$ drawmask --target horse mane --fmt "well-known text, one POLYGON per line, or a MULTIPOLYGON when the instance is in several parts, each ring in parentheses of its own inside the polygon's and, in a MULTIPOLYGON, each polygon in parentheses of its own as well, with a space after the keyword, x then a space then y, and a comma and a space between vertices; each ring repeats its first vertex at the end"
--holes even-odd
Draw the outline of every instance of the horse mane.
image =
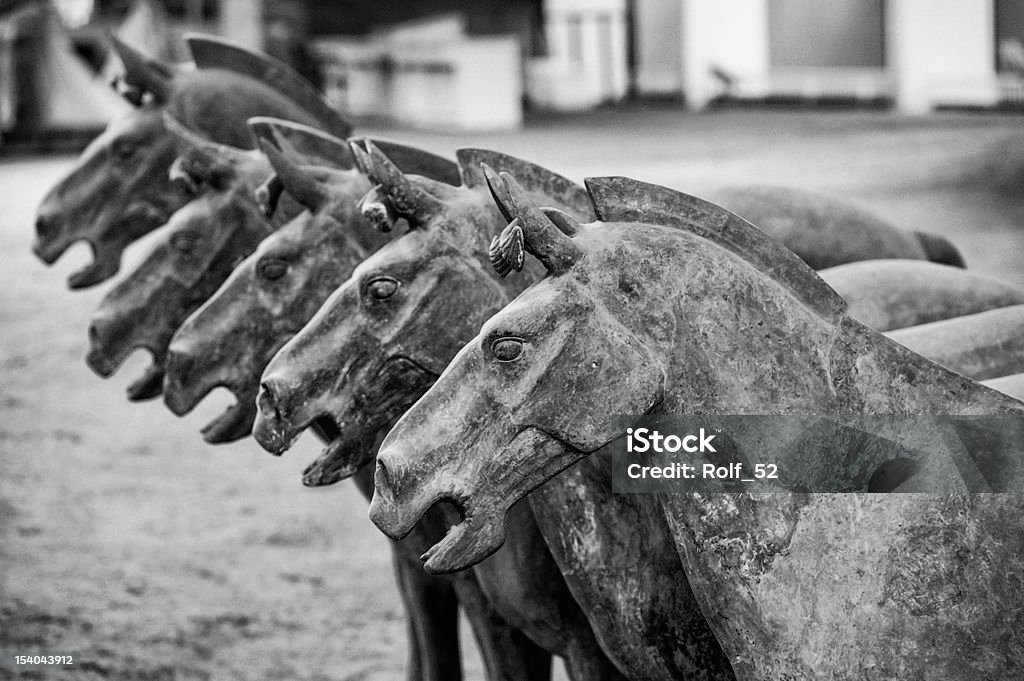
POLYGON ((452 160, 421 149, 386 139, 370 138, 374 145, 378 147, 403 173, 415 174, 454 186, 458 186, 462 183, 459 165, 452 160))
POLYGON ((745 261, 791 290, 794 296, 810 309, 836 324, 846 310, 846 301, 794 253, 745 220, 717 205, 676 190, 623 177, 585 178, 585 184, 599 220, 606 222, 630 222, 660 224, 684 230, 714 243, 741 257, 745 261))
POLYGON ((563 207, 572 211, 575 217, 584 221, 591 221, 595 219, 595 206, 585 189, 565 177, 536 164, 495 151, 473 148, 464 148, 456 150, 456 156, 461 173, 463 185, 470 188, 486 185, 486 180, 480 166, 484 163, 498 172, 507 172, 513 175, 528 193, 535 195, 542 201, 554 199, 563 207))
POLYGON ((269 56, 253 51, 221 38, 202 34, 186 34, 185 39, 198 69, 221 69, 259 81, 284 95, 298 106, 309 112, 325 125, 332 134, 344 138, 351 134, 353 126, 328 104, 317 90, 304 78, 287 65, 269 56))

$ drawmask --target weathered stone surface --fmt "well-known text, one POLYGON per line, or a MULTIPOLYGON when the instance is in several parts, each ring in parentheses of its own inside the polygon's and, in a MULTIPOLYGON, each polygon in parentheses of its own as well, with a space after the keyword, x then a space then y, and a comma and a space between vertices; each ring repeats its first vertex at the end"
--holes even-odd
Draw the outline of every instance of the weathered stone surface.
MULTIPOLYGON (((257 432, 261 421, 268 423, 265 444, 275 449, 318 417, 328 416, 341 426, 342 436, 329 446, 307 474, 327 482, 365 458, 351 446, 376 430, 383 430, 427 389, 484 318, 499 309, 540 274, 535 263, 526 272, 501 279, 490 268, 489 244, 506 223, 490 199, 483 174, 474 164, 481 161, 528 171, 523 183, 544 205, 557 204, 567 213, 549 213, 569 230, 579 212, 583 190, 545 170, 490 152, 463 150, 458 154, 467 186, 458 189, 376 168, 387 160, 373 150, 358 147, 362 166, 381 186, 364 200, 364 210, 407 219, 413 229, 363 262, 348 282, 338 289, 315 319, 276 356, 264 373, 257 432)), ((562 575, 605 651, 628 678, 732 679, 732 672, 694 602, 672 543, 661 541, 651 525, 640 535, 622 518, 614 528, 592 519, 606 520, 628 508, 630 518, 660 518, 655 498, 632 500, 612 496, 607 486, 595 486, 602 469, 597 461, 582 463, 578 483, 561 489, 555 484, 529 503, 562 575), (580 531, 576 538, 565 540, 564 530, 570 525, 580 531)), ((619 673, 591 649, 561 648, 571 673, 580 679, 619 673)), ((486 561, 473 568, 484 582, 491 569, 486 561)), ((521 606, 538 607, 533 597, 520 599, 521 606)), ((577 631, 572 638, 576 645, 587 640, 577 631)))
POLYGON ((1024 306, 1016 305, 892 331, 886 334, 891 339, 947 368, 977 380, 995 378, 1024 371, 1024 306))
POLYGON ((820 271, 819 275, 847 301, 850 316, 878 331, 888 331, 1024 303, 1024 290, 1012 285, 985 277, 971 271, 923 261, 903 260, 879 260, 852 263, 820 271))
MULTIPOLYGON (((237 398, 237 405, 204 429, 204 438, 215 443, 250 435, 256 414, 256 397, 261 374, 273 355, 310 320, 332 291, 345 281, 359 262, 387 241, 358 211, 355 203, 371 188, 365 177, 352 167, 332 170, 302 167, 303 156, 279 150, 273 145, 267 147, 270 161, 288 196, 295 197, 308 214, 300 215, 260 243, 257 249, 233 271, 222 287, 178 328, 170 344, 164 390, 164 401, 175 414, 186 414, 216 386, 228 387, 237 398)), ((457 164, 420 150, 386 142, 406 170, 457 182, 457 164)), ((348 153, 347 143, 334 139, 348 153)), ((280 124, 267 123, 280 131, 280 124)))
POLYGON ((963 267, 963 260, 956 248, 943 237, 901 230, 868 210, 835 198, 798 189, 774 186, 742 186, 725 188, 710 193, 709 198, 745 219, 785 245, 814 269, 818 270, 857 261, 888 258, 919 259, 963 267))
POLYGON ((177 155, 174 139, 164 125, 164 112, 213 141, 245 150, 253 145, 245 121, 254 116, 272 116, 317 126, 344 138, 351 127, 317 96, 297 96, 309 86, 282 64, 267 56, 243 50, 216 38, 196 36, 189 42, 203 57, 197 69, 174 69, 119 43, 119 55, 127 67, 121 89, 136 108, 114 122, 85 150, 72 170, 44 198, 38 211, 34 252, 44 262, 51 265, 75 242, 85 240, 93 248, 93 262, 69 277, 70 288, 90 287, 113 276, 119 269, 121 255, 127 245, 167 222, 171 215, 194 197, 169 180, 168 170, 177 155))
MULTIPOLYGON (((549 274, 484 324, 431 389, 402 417, 380 448, 370 518, 388 534, 399 534, 437 499, 458 499, 466 518, 429 552, 428 568, 443 572, 470 565, 501 544, 504 509, 623 434, 611 414, 963 414, 1024 415, 1024 404, 938 366, 849 318, 841 299, 791 253, 714 204, 620 177, 587 180, 602 220, 569 237, 527 204, 509 177, 503 191, 496 192, 530 254, 549 264, 549 274), (662 224, 641 224, 633 218, 649 213, 665 219, 662 224)), ((1015 494, 963 494, 964 490, 991 491, 995 465, 1014 490, 1024 479, 1019 452, 1004 452, 998 462, 975 459, 978 476, 946 466, 930 484, 950 494, 670 494, 658 499, 698 601, 740 679, 1016 679, 1024 672, 1023 529, 1014 520, 1024 509, 1024 498, 1015 494)), ((841 481, 861 477, 856 469, 836 470, 830 459, 802 459, 796 451, 792 462, 841 481)))

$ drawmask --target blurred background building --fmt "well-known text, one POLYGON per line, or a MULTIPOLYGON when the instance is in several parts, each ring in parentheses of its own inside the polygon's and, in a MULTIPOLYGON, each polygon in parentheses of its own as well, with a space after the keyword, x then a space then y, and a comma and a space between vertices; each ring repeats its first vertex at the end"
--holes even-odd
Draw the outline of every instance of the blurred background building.
POLYGON ((694 110, 725 102, 871 105, 916 114, 942 107, 1024 108, 1024 3, 1019 0, 576 0, 173 0, 0 0, 0 132, 14 136, 93 127, 120 106, 102 84, 117 70, 108 57, 106 37, 110 32, 159 58, 178 62, 188 56, 180 36, 190 30, 215 33, 283 59, 322 88, 343 112, 355 117, 376 117, 411 126, 450 129, 514 128, 521 123, 524 108, 577 111, 637 98, 664 98, 694 110))

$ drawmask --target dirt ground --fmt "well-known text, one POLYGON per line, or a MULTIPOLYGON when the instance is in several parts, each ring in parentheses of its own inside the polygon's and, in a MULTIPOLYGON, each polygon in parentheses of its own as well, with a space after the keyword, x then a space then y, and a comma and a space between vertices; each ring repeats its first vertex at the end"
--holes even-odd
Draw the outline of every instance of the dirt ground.
MULTIPOLYGON (((366 519, 366 503, 349 484, 316 491, 302 488, 298 473, 317 452, 313 438, 305 438, 283 458, 274 459, 249 441, 214 448, 203 443, 196 431, 227 404, 227 395, 215 394, 184 420, 175 418, 158 402, 128 404, 123 392, 149 360, 137 354, 108 382, 95 377, 84 364, 87 318, 108 286, 82 292, 67 291, 64 281, 87 257, 80 245, 49 269, 30 254, 34 211, 42 194, 71 165, 71 157, 0 159, 0 425, 0 655, 0 679, 110 679, 125 680, 234 679, 307 681, 401 679, 405 652, 403 615, 392 583, 386 542, 366 519), (74 672, 17 668, 9 663, 12 653, 76 654, 81 666, 74 672)), ((950 114, 911 120, 883 113, 743 111, 688 116, 673 107, 659 106, 535 120, 521 133, 459 136, 396 130, 366 130, 449 154, 461 145, 495 148, 541 163, 579 180, 588 175, 626 175, 695 192, 730 183, 786 184, 829 192, 860 202, 902 226, 948 235, 962 250, 971 268, 1024 285, 1024 186, 1016 198, 991 192, 985 168, 1005 163, 1007 150, 1022 148, 1024 118, 1008 116, 950 114)), ((467 635, 467 678, 481 679, 481 667, 467 635)), ((145 241, 128 252, 130 261, 146 250, 145 241)))

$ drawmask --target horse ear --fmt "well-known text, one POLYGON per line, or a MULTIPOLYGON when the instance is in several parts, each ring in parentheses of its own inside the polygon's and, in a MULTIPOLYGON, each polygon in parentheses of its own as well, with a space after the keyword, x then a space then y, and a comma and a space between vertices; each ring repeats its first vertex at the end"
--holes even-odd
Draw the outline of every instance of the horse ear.
POLYGON ((482 166, 485 178, 495 200, 506 219, 511 216, 512 220, 503 232, 492 241, 490 252, 491 261, 497 271, 503 276, 513 269, 520 271, 523 265, 523 251, 529 252, 540 260, 549 273, 557 275, 569 270, 583 256, 583 251, 566 232, 577 233, 579 224, 563 213, 557 219, 567 227, 565 231, 529 199, 524 190, 508 172, 496 177, 490 167, 482 166), (566 223, 563 217, 572 221, 566 223))
POLYGON ((319 129, 298 123, 270 117, 254 117, 246 121, 257 146, 261 137, 268 139, 275 134, 286 140, 298 155, 302 157, 301 165, 321 165, 341 169, 352 169, 355 165, 353 154, 347 142, 319 129))
MULTIPOLYGON (((111 36, 113 48, 124 67, 125 71, 123 78, 124 83, 147 92, 151 93, 155 102, 160 103, 166 102, 170 97, 172 92, 172 85, 175 73, 172 67, 156 59, 147 56, 115 37, 111 36)), ((125 95, 129 100, 137 105, 142 102, 134 95, 129 98, 128 93, 133 91, 127 88, 125 95)))
POLYGON ((267 157, 284 189, 304 207, 312 211, 319 209, 327 200, 327 191, 316 176, 296 161, 294 148, 271 127, 269 137, 259 137, 260 148, 267 157))
POLYGON ((368 176, 372 181, 380 185, 396 213, 417 222, 423 222, 442 210, 442 206, 440 201, 421 188, 414 185, 412 181, 370 140, 363 140, 364 148, 369 159, 370 169, 368 176))
POLYGON ((165 127, 177 146, 179 155, 172 165, 169 174, 171 180, 189 194, 197 193, 199 185, 206 183, 217 186, 222 182, 235 175, 235 164, 239 162, 246 156, 246 152, 227 145, 216 143, 184 126, 168 113, 164 111, 163 120, 165 127))
POLYGON ((550 221, 563 233, 570 237, 574 236, 580 231, 581 227, 580 223, 574 217, 563 211, 556 208, 545 207, 540 209, 550 221))
POLYGON ((359 144, 359 140, 349 140, 349 145, 354 157, 356 168, 373 183, 377 182, 373 172, 373 165, 369 155, 359 144))
POLYGON ((555 205, 564 211, 580 220, 591 221, 595 219, 594 208, 590 197, 584 188, 571 180, 548 169, 531 162, 499 152, 476 148, 462 148, 457 150, 456 154, 464 185, 471 188, 485 185, 486 177, 480 166, 486 165, 493 169, 511 173, 530 194, 549 205, 555 205))

